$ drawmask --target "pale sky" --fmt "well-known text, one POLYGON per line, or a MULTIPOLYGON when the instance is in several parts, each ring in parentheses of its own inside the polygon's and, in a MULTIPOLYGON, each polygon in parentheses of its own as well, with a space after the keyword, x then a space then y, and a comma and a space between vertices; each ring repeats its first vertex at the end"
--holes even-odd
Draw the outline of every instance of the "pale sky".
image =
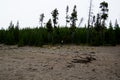
MULTIPOLYGON (((66 6, 68 5, 70 10, 69 13, 70 15, 73 9, 74 5, 77 5, 78 18, 77 25, 79 24, 81 18, 83 17, 84 19, 82 24, 80 25, 83 26, 85 25, 83 24, 87 24, 88 14, 89 4, 90 0, 0 0, 0 28, 7 28, 9 25, 12 20, 15 25, 18 20, 20 24, 21 29, 22 28, 27 27, 33 27, 40 26, 39 21, 39 17, 41 13, 43 13, 45 14, 44 23, 46 23, 51 17, 52 19, 51 12, 56 8, 57 8, 59 13, 59 18, 58 23, 60 26, 65 25, 65 18, 66 6)), ((120 21, 120 9, 119 11, 120 5, 120 0, 93 0, 92 10, 93 10, 94 15, 100 11, 99 6, 100 2, 104 1, 108 2, 109 6, 109 17, 107 21, 108 23, 111 19, 114 24, 115 19, 117 19, 119 23, 120 21)))

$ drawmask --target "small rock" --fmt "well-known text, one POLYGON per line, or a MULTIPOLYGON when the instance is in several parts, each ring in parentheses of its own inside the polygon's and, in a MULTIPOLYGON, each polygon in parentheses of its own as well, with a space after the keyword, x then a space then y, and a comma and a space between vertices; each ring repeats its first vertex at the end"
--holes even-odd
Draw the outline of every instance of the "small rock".
POLYGON ((67 68, 71 68, 75 66, 74 64, 70 63, 67 65, 67 68))
POLYGON ((79 53, 79 51, 75 51, 74 53, 79 53))
POLYGON ((95 69, 92 69, 93 72, 95 72, 95 69))
POLYGON ((90 52, 91 54, 95 54, 95 52, 90 52))

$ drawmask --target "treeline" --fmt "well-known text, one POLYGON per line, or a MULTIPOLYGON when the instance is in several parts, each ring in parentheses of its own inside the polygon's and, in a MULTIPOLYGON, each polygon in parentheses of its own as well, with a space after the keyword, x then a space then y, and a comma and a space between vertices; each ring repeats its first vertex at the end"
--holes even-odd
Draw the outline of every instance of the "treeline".
POLYGON ((57 25, 58 21, 58 16, 59 14, 57 9, 54 9, 52 12, 52 19, 49 19, 45 26, 43 28, 43 22, 44 16, 43 12, 40 16, 40 21, 41 27, 33 28, 27 28, 19 29, 19 21, 15 26, 11 21, 9 28, 5 30, 6 29, 1 29, 0 32, 0 43, 3 44, 11 45, 26 46, 26 45, 33 46, 41 46, 47 44, 74 44, 91 45, 97 46, 104 45, 112 45, 114 46, 120 44, 120 28, 118 23, 116 19, 116 21, 114 26, 113 26, 111 21, 110 20, 109 26, 106 27, 105 21, 107 20, 108 16, 108 11, 109 11, 108 7, 108 3, 104 1, 105 2, 100 3, 100 5, 101 13, 99 13, 95 16, 90 17, 92 16, 90 15, 89 17, 88 24, 87 28, 86 26, 81 28, 76 26, 77 16, 77 9, 76 5, 74 6, 73 11, 70 16, 69 14, 68 16, 69 8, 67 5, 66 12, 66 26, 64 27, 60 27, 57 25), (67 27, 68 24, 70 24, 70 27, 67 27), (52 24, 53 21, 53 26, 52 24))
POLYGON ((23 46, 27 45, 32 46, 41 46, 47 44, 80 44, 85 45, 83 44, 92 45, 98 46, 101 45, 113 45, 120 44, 120 28, 118 24, 117 23, 113 29, 113 27, 111 23, 110 22, 109 28, 106 28, 100 31, 98 30, 94 27, 95 28, 90 28, 89 35, 90 36, 88 40, 87 38, 88 34, 88 29, 86 27, 82 28, 76 28, 74 29, 66 27, 61 27, 53 28, 49 30, 50 29, 46 27, 34 28, 33 29, 29 28, 19 29, 18 24, 16 25, 18 26, 14 26, 12 23, 11 25, 8 29, 4 30, 6 29, 1 29, 0 32, 0 43, 10 45, 14 45, 23 46))

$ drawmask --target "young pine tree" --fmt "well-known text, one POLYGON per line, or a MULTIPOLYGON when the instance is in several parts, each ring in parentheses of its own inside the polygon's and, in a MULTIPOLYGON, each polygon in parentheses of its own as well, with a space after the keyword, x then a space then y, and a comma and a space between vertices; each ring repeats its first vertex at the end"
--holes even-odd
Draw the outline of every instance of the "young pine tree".
POLYGON ((17 23, 15 27, 14 31, 15 43, 17 44, 19 41, 19 21, 17 21, 17 23))
POLYGON ((110 21, 109 25, 108 34, 109 35, 107 35, 109 40, 108 41, 109 44, 115 46, 116 45, 115 36, 115 31, 114 33, 112 22, 110 21))
POLYGON ((71 41, 73 44, 75 40, 74 36, 75 38, 75 31, 76 27, 77 15, 76 4, 73 9, 73 13, 72 11, 70 19, 71 23, 70 31, 71 35, 71 41))
POLYGON ((11 21, 7 31, 6 32, 6 39, 5 43, 9 45, 15 44, 15 40, 14 31, 15 27, 14 29, 14 24, 11 22, 13 21, 11 21))
POLYGON ((49 19, 49 20, 46 24, 47 30, 48 32, 52 32, 53 31, 51 19, 49 19))
POLYGON ((77 15, 76 4, 73 9, 73 13, 72 11, 70 19, 71 21, 71 28, 76 28, 77 15))
POLYGON ((57 23, 59 13, 58 12, 57 8, 53 10, 52 13, 53 20, 54 26, 54 28, 57 28, 57 26, 56 26, 58 22, 57 23))
POLYGON ((99 13, 98 12, 95 24, 95 30, 99 32, 99 30, 100 32, 102 28, 101 23, 101 18, 99 13))
POLYGON ((120 28, 117 20, 116 18, 115 24, 114 28, 115 26, 115 33, 116 43, 119 44, 120 44, 120 28))

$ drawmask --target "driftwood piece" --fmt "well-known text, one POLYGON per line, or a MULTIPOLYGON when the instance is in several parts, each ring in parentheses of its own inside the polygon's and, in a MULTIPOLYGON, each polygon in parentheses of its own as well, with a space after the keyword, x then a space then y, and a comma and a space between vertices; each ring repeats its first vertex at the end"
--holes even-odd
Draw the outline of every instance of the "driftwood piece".
POLYGON ((70 62, 75 63, 89 63, 94 60, 95 60, 97 59, 90 55, 88 56, 87 56, 79 58, 75 58, 70 62))

